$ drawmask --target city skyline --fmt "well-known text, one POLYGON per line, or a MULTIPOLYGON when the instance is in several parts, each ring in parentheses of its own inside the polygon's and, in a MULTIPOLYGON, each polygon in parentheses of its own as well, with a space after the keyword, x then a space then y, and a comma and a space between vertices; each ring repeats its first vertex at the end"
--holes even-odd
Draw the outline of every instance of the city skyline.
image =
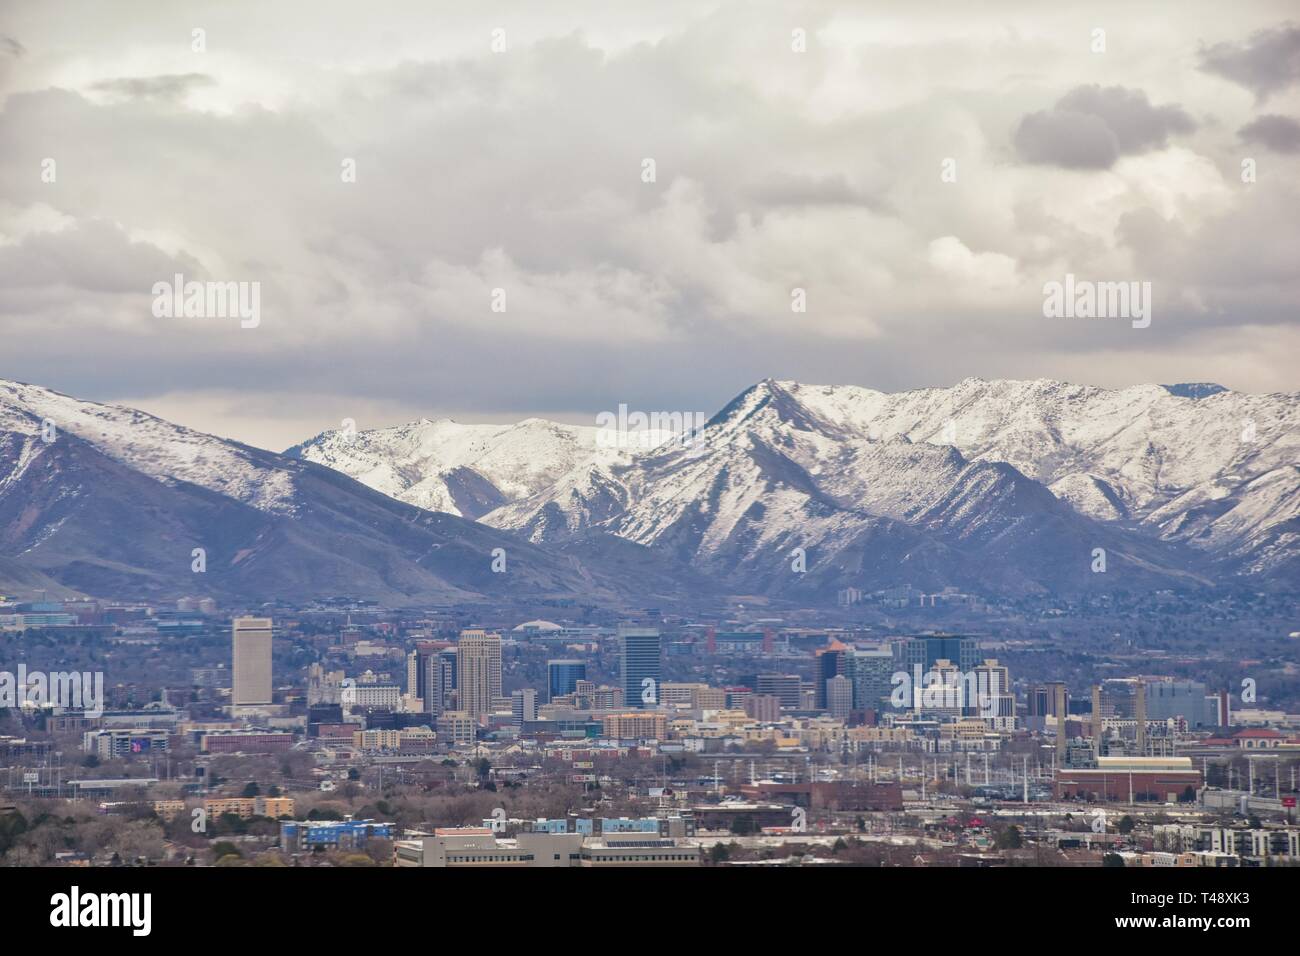
POLYGON ((0 864, 19 877, 0 894, 19 930, 189 942, 255 908, 290 915, 241 934, 273 947, 308 943, 321 912, 332 944, 390 948, 405 937, 371 914, 513 913, 587 903, 574 889, 660 890, 672 876, 738 892, 654 897, 670 942, 724 927, 771 946, 775 926, 814 927, 745 905, 746 871, 774 890, 887 903, 878 924, 926 939, 936 909, 994 915, 1016 937, 1048 942, 1136 930, 1293 930, 1287 872, 1300 863, 1300 15, 1286 0, 858 3, 841 0, 480 0, 174 0, 13 0, 0 19, 0 864), (539 869, 574 869, 573 883, 546 882, 539 869))

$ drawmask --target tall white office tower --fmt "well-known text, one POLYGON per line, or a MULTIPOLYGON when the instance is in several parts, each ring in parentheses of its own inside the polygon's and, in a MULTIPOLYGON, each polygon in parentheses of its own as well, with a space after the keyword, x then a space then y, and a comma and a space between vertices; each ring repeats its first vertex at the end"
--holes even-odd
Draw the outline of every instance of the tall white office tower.
POLYGON ((241 617, 234 619, 232 627, 233 672, 232 703, 235 707, 269 705, 272 701, 272 620, 267 618, 241 617))

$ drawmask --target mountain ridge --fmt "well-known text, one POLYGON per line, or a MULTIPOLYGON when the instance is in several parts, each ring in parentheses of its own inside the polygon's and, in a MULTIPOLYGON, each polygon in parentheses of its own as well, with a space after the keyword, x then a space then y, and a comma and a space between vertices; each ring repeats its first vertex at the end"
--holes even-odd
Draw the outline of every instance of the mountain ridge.
MULTIPOLYGON (((82 593, 125 598, 172 597, 201 591, 231 602, 355 594, 399 605, 432 603, 573 598, 612 602, 632 597, 627 583, 583 563, 581 554, 554 554, 506 532, 464 518, 404 504, 330 468, 197 432, 124 406, 84 402, 39 386, 0 382, 0 587, 32 590, 47 581, 82 593), (506 559, 505 574, 492 570, 498 551, 506 559)), ((657 566, 652 580, 669 595, 683 594, 682 582, 669 579, 657 566)))
POLYGON ((324 432, 279 454, 198 432, 131 408, 87 402, 35 385, 0 381, 0 585, 45 582, 89 593, 189 593, 197 584, 188 572, 190 549, 207 545, 212 555, 205 584, 221 597, 363 592, 389 602, 504 600, 565 596, 598 602, 756 594, 821 603, 848 588, 872 590, 904 584, 998 594, 1071 594, 1106 588, 1212 587, 1223 581, 1293 581, 1300 550, 1300 483, 1297 393, 1250 394, 1219 388, 1179 396, 1160 384, 1110 390, 1043 379, 1024 381, 968 378, 950 387, 894 392, 766 379, 742 391, 686 439, 642 449, 596 428, 531 419, 499 426, 426 419, 367 432, 324 432), (498 547, 510 555, 510 575, 492 575, 489 557, 498 547), (1106 575, 1092 569, 1097 552, 1106 554, 1106 575))
MULTIPOLYGON (((952 386, 885 392, 860 386, 825 386, 768 378, 742 391, 713 415, 687 445, 675 441, 619 459, 580 461, 552 485, 481 514, 479 520, 542 542, 562 541, 592 526, 651 546, 663 537, 680 553, 685 546, 682 528, 670 534, 656 525, 681 521, 681 501, 721 492, 717 481, 688 490, 674 477, 747 431, 761 431, 769 455, 778 457, 802 442, 802 464, 793 470, 769 457, 771 467, 802 486, 809 499, 907 523, 920 515, 903 507, 908 498, 920 500, 930 477, 949 472, 956 461, 904 447, 948 448, 967 462, 1005 463, 1086 519, 1123 536, 1137 528, 1135 541, 1152 540, 1201 554, 1199 558, 1176 557, 1179 575, 1199 559, 1207 573, 1286 573, 1300 544, 1295 531, 1300 481, 1288 459, 1296 448, 1298 393, 1252 395, 1201 382, 1179 387, 1144 383, 1117 390, 1045 379, 1010 380, 969 377, 952 386), (817 473, 823 468, 847 474, 862 466, 876 469, 869 484, 817 473), (1250 441, 1230 440, 1251 429, 1250 441), (877 444, 891 453, 868 454, 877 444)), ((932 487, 927 525, 958 520, 958 512, 940 507, 932 487)), ((712 534, 693 537, 694 546, 706 548, 724 531, 716 526, 712 534)))

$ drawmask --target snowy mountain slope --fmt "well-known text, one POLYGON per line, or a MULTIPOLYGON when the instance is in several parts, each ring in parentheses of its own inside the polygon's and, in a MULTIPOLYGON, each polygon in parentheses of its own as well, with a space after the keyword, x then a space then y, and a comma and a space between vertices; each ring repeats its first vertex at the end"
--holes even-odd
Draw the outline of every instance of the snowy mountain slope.
MULTIPOLYGON (((1085 514, 1110 521, 1131 517, 1150 525, 1155 533, 1205 550, 1244 558, 1275 539, 1280 530, 1300 516, 1300 394, 1243 394, 1214 386, 1137 386, 1117 391, 1050 381, 987 381, 970 378, 953 387, 888 394, 851 386, 814 386, 780 383, 798 403, 836 428, 877 439, 901 434, 913 440, 953 445, 970 459, 1005 462, 1050 488, 1085 514)), ((1265 559, 1258 571, 1275 563, 1265 559)))
POLYGON ((495 527, 508 528, 536 543, 566 543, 590 528, 601 526, 624 512, 631 503, 631 492, 619 477, 628 469, 599 462, 592 462, 578 467, 555 483, 526 498, 504 505, 481 517, 482 521, 495 527))
MULTIPOLYGON (((426 511, 394 500, 331 469, 194 432, 127 408, 84 402, 33 386, 0 382, 0 574, 7 587, 28 589, 48 583, 99 596, 152 598, 204 593, 235 601, 296 600, 345 594, 399 604, 492 599, 502 601, 560 596, 610 602, 631 596, 633 575, 614 575, 584 564, 580 553, 552 553, 506 533, 454 515, 426 511), (500 548, 507 554, 507 573, 492 572, 493 551, 500 548), (194 548, 204 549, 207 569, 197 573, 192 566, 194 548)), ((679 586, 654 564, 654 577, 663 594, 680 594, 679 586)), ((620 560, 634 568, 639 554, 628 551, 620 560)))
POLYGON ((926 551, 957 562, 963 548, 983 557, 986 576, 1049 582, 1059 571, 1021 566, 1032 560, 1059 566, 1108 543, 1135 568, 1166 575, 1241 573, 1286 574, 1300 550, 1300 402, 1296 394, 1250 395, 1207 384, 1106 389, 1048 381, 967 381, 952 387, 886 393, 854 386, 816 386, 768 380, 745 391, 720 411, 690 445, 671 443, 635 455, 594 448, 587 430, 530 420, 513 428, 424 422, 357 436, 349 444, 336 432, 294 450, 411 502, 464 514, 544 544, 568 543, 594 529, 664 552, 678 561, 738 583, 777 547, 817 546, 829 562, 869 530, 876 539, 922 534, 926 551), (465 506, 449 489, 455 476, 470 474, 492 489, 465 506), (1003 574, 987 562, 994 557, 1011 565, 1003 574))
POLYGON ((534 418, 511 425, 462 424, 449 420, 421 420, 389 428, 357 432, 329 431, 287 450, 284 454, 332 467, 391 497, 427 509, 477 518, 501 505, 540 492, 581 467, 609 467, 626 457, 617 450, 598 447, 597 428, 565 425, 534 418))
POLYGON ((761 589, 767 593, 908 583, 937 587, 956 584, 976 590, 1039 591, 1096 586, 1090 567, 1093 548, 1104 548, 1127 582, 1194 583, 1186 554, 1083 515, 1005 462, 969 461, 956 448, 912 442, 903 436, 874 441, 836 409, 821 409, 802 402, 782 383, 764 382, 742 394, 711 420, 692 445, 667 445, 618 469, 572 476, 550 489, 486 515, 483 521, 553 543, 592 526, 651 548, 742 588, 761 589), (790 571, 794 548, 803 549, 808 576, 790 571))
MULTIPOLYGON (((164 483, 189 482, 266 512, 291 515, 294 507, 294 484, 291 472, 267 465, 264 452, 188 429, 128 407, 84 402, 43 387, 0 380, 0 430, 41 436, 46 422, 52 426, 51 436, 67 433, 81 439, 105 455, 164 483)), ((7 477, 0 471, 0 488, 7 477)), ((30 453, 39 449, 33 444, 30 453)))
POLYGON ((1211 584, 1238 573, 1291 581, 1300 569, 1300 473, 1297 469, 1297 395, 1247 395, 1212 386, 1143 386, 1115 391, 1050 382, 963 382, 951 388, 887 394, 863 388, 811 386, 767 380, 738 395, 690 441, 634 452, 600 446, 595 430, 532 419, 509 427, 423 421, 353 436, 332 432, 278 455, 177 426, 133 409, 85 402, 37 386, 0 382, 0 584, 43 585, 116 596, 206 593, 246 599, 350 593, 399 602, 578 596, 597 602, 729 592, 824 600, 848 586, 869 589, 897 584, 1019 594, 1211 584), (210 556, 201 587, 189 567, 195 546, 210 556), (509 575, 490 573, 490 554, 499 546, 509 553, 509 575), (1090 570, 1097 548, 1107 554, 1107 575, 1090 570))

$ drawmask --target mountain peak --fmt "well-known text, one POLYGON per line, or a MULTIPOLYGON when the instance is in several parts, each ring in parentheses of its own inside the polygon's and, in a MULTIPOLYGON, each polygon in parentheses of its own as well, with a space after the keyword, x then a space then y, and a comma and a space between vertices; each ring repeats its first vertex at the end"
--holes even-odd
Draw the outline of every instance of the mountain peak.
MULTIPOLYGON (((841 588, 899 583, 1008 589, 1096 586, 1086 563, 1074 560, 1097 545, 1135 556, 1157 581, 1216 568, 1243 575, 1294 576, 1295 436, 1300 433, 1300 395, 1246 395, 1208 383, 1107 389, 1059 382, 967 379, 955 386, 888 393, 854 385, 820 386, 766 378, 746 389, 710 420, 701 438, 640 455, 594 441, 598 429, 533 419, 513 424, 465 424, 425 419, 353 435, 331 430, 279 456, 177 426, 128 407, 87 403, 37 386, 0 382, 0 515, 39 514, 41 523, 0 521, 0 560, 14 553, 56 577, 104 560, 141 568, 140 580, 188 581, 188 564, 166 550, 124 555, 130 533, 96 538, 97 515, 110 512, 127 529, 151 528, 161 513, 178 515, 167 531, 182 556, 231 530, 241 550, 286 547, 278 556, 238 564, 231 586, 304 588, 368 574, 375 593, 465 593, 485 586, 461 566, 427 567, 429 539, 472 541, 475 553, 503 541, 482 526, 520 533, 534 542, 578 547, 589 538, 606 540, 602 561, 654 549, 664 568, 688 568, 741 593, 780 593, 805 587, 824 596, 841 588), (356 532, 386 556, 392 575, 342 558, 319 563, 356 532), (808 548, 808 584, 777 572, 773 554, 808 548), (310 532, 298 550, 295 535, 265 536, 266 527, 287 529, 290 521, 310 532), (57 425, 58 441, 42 441, 44 419, 57 425), (272 565, 283 577, 254 581, 272 565)), ((565 566, 537 553, 546 589, 576 586, 565 566)))

